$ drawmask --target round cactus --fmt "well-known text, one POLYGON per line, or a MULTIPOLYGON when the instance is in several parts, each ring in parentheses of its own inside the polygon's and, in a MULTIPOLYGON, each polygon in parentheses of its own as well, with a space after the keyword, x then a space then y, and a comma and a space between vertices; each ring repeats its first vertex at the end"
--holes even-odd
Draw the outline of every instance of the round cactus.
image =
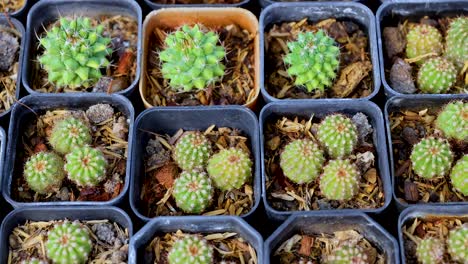
POLYGON ((189 263, 206 264, 211 264, 213 261, 213 250, 211 246, 207 242, 207 241, 197 236, 191 235, 187 235, 182 238, 176 241, 169 252, 168 256, 169 264, 185 264, 189 263))
POLYGON ((454 229, 450 231, 447 241, 447 248, 452 260, 457 261, 461 263, 465 263, 468 259, 468 224, 464 224, 463 226, 454 229))
POLYGON ((62 154, 67 154, 75 148, 88 144, 90 144, 92 140, 90 130, 81 120, 71 117, 58 121, 54 126, 50 135, 49 140, 50 145, 54 148, 54 150, 62 154))
POLYGON ((240 188, 252 175, 252 162, 249 157, 249 156, 244 150, 236 148, 230 148, 228 149, 224 149, 211 157, 208 162, 207 169, 209 175, 216 187, 224 191, 240 188))
POLYGON ((455 189, 461 193, 466 196, 468 196, 468 155, 464 155, 456 164, 452 169, 450 176, 452 184, 455 189))
POLYGON ((44 152, 40 152, 32 156, 31 156, 25 165, 24 172, 24 177, 29 187, 33 190, 38 193, 47 193, 59 188, 60 187, 65 176, 63 169, 63 161, 61 157, 54 153, 44 152))
POLYGON ((68 178, 79 186, 95 186, 103 180, 106 176, 106 170, 107 162, 105 158, 103 153, 99 150, 88 146, 84 146, 74 149, 70 153, 66 155, 66 160, 65 169, 68 174, 68 178))
POLYGON ((201 133, 197 131, 198 132, 187 133, 180 138, 175 146, 174 155, 174 159, 182 170, 191 170, 195 168, 200 168, 204 167, 210 156, 211 152, 211 145, 207 138, 201 133))
POLYGON ((29 258, 31 259, 23 260, 19 263, 24 264, 46 264, 48 263, 44 261, 37 258, 29 258))
POLYGON ((47 253, 47 257, 55 263, 62 264, 79 264, 86 263, 87 260, 92 248, 92 242, 89 236, 88 231, 77 222, 69 222, 67 221, 60 224, 56 224, 49 232, 46 244, 47 253))
MULTIPOLYGON (((437 57, 442 51, 442 36, 440 32, 435 27, 428 25, 424 24, 420 24, 412 28, 408 33, 406 37, 407 42, 406 49, 406 56, 410 59, 414 58, 431 53, 435 53, 437 57)), ((419 61, 421 64, 424 60, 419 61)))
POLYGON ((59 87, 67 86, 72 88, 83 87, 88 87, 94 85, 101 76, 100 69, 109 65, 109 61, 105 57, 113 52, 108 46, 111 42, 110 38, 103 37, 104 26, 93 27, 89 18, 84 18, 80 17, 73 19, 69 19, 62 17, 59 24, 48 31, 45 37, 39 39, 39 43, 44 49, 44 54, 39 57, 39 61, 44 69, 48 72, 48 81, 59 87))
POLYGON ((343 160, 331 160, 324 168, 323 174, 320 180, 320 189, 323 194, 327 199, 334 200, 348 200, 354 197, 358 190, 359 186, 360 179, 360 175, 356 166, 347 159, 343 160))
POLYGON ((331 86, 336 76, 336 72, 339 66, 340 50, 333 38, 327 36, 323 30, 318 30, 316 33, 310 32, 299 33, 296 41, 288 42, 289 53, 283 59, 285 64, 289 65, 287 70, 288 74, 295 77, 295 85, 305 86, 308 92, 318 89, 318 90, 322 91, 331 86))
POLYGON ((455 19, 450 23, 446 38, 446 57, 453 61, 457 67, 462 68, 468 60, 468 17, 460 17, 455 19))
POLYGON ((178 30, 168 35, 165 39, 165 49, 159 53, 159 57, 162 62, 161 72, 165 78, 170 80, 170 86, 175 89, 181 88, 185 91, 190 91, 194 89, 203 89, 223 76, 225 67, 222 63, 225 53, 224 47, 217 45, 219 41, 219 36, 213 32, 203 32, 198 25, 192 27, 185 25, 178 30))
POLYGON ((358 141, 358 135, 356 126, 353 121, 349 118, 343 115, 339 114, 334 114, 326 117, 320 124, 317 131, 317 135, 318 139, 326 148, 328 153, 332 158, 336 158, 343 157, 350 154, 354 149, 358 141))
POLYGON ((427 179, 431 179, 439 176, 443 176, 447 174, 451 167, 452 162, 453 158, 453 153, 451 152, 449 143, 446 140, 438 138, 430 137, 421 140, 418 144, 414 145, 410 158, 411 159, 414 172, 419 176, 427 179))
POLYGON ((177 206, 185 212, 188 213, 198 214, 201 213, 208 207, 212 200, 213 188, 210 180, 206 173, 202 172, 193 171, 189 172, 185 171, 180 174, 180 176, 175 180, 174 185, 173 196, 176 201, 177 206))
POLYGON ((322 151, 314 141, 307 139, 301 139, 292 141, 286 145, 280 156, 280 165, 284 175, 292 181, 298 184, 309 183, 316 179, 319 174, 325 159, 322 151))
POLYGON ((369 264, 368 256, 363 249, 363 248, 357 245, 344 244, 336 248, 332 251, 330 255, 324 257, 324 263, 327 264, 369 264))
POLYGON ((442 57, 438 57, 429 59, 423 64, 419 70, 417 77, 418 88, 424 93, 444 93, 448 91, 454 84, 456 80, 457 71, 454 65, 448 60, 442 57))
POLYGON ((423 264, 433 264, 442 263, 445 250, 444 243, 439 239, 431 237, 427 237, 429 238, 422 239, 417 246, 416 251, 416 255, 419 262, 423 264))
POLYGON ((468 140, 468 103, 464 103, 463 101, 455 101, 446 105, 442 111, 438 115, 435 124, 436 127, 443 132, 446 137, 455 139, 460 140, 468 140))

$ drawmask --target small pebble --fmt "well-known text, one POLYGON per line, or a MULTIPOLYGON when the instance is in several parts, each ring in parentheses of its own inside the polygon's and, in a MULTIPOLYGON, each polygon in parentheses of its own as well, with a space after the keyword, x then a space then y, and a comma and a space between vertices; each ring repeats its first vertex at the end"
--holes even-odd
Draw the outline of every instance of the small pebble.
POLYGON ((100 123, 109 119, 113 117, 114 113, 114 109, 108 104, 97 104, 88 108, 87 112, 86 110, 86 115, 90 121, 96 124, 100 123))
POLYGON ((359 112, 352 117, 352 120, 355 124, 357 128, 358 132, 358 136, 359 140, 361 143, 365 142, 366 138, 373 132, 373 127, 369 124, 367 116, 361 112, 359 112))
POLYGON ((108 223, 98 223, 100 224, 95 224, 92 226, 92 230, 101 241, 106 243, 110 245, 113 245, 116 238, 116 234, 115 233, 112 225, 108 223))
POLYGON ((16 58, 17 52, 19 49, 19 45, 18 40, 16 37, 9 33, 0 30, 0 71, 7 71, 10 69, 14 62, 16 58))
POLYGON ((408 94, 412 94, 416 92, 416 89, 414 81, 412 77, 412 67, 406 62, 402 58, 397 58, 390 71, 390 84, 392 88, 396 91, 400 93, 408 94))
POLYGON ((402 138, 407 142, 412 145, 414 145, 419 142, 419 139, 418 134, 416 130, 410 127, 404 127, 401 133, 402 138))

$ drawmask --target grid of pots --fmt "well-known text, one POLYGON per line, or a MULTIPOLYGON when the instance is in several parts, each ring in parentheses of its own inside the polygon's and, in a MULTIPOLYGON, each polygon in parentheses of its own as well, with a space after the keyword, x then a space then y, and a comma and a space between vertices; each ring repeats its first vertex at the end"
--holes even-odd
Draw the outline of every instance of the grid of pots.
MULTIPOLYGON (((466 201, 466 132, 466 68, 450 61, 446 46, 450 21, 468 13, 468 5, 462 0, 426 1, 349 1, 293 3, 240 0, 218 1, 116 0, 7 0, 0 18, 0 45, 9 45, 0 69, 1 102, 0 129, 1 212, 0 261, 32 263, 73 263, 66 258, 79 259, 79 263, 101 260, 120 263, 186 263, 195 250, 206 263, 332 263, 339 258, 364 263, 464 263, 468 228, 468 205, 466 201), (48 49, 43 40, 58 25, 78 17, 88 17, 91 27, 101 27, 108 40, 102 40, 108 48, 103 60, 112 62, 99 72, 94 83, 82 82, 78 85, 58 85, 41 59, 48 49), (164 74, 159 54, 168 44, 166 37, 186 24, 197 25, 203 31, 214 31, 225 48, 221 61, 227 69, 219 82, 208 84, 208 88, 188 92, 174 90, 164 74), (324 32, 339 46, 338 65, 324 89, 298 82, 299 76, 290 70, 295 39, 303 32, 324 32), (94 174, 103 174, 92 185, 84 184, 70 166, 73 156, 86 148, 78 146, 64 151, 53 140, 53 133, 65 122, 79 122, 90 135, 85 147, 104 158, 105 170, 94 169, 94 174), (296 142, 311 142, 324 154, 313 178, 305 182, 294 177, 298 171, 283 164, 283 153, 296 142), (423 171, 412 158, 413 149, 427 139, 448 145, 450 163, 438 177, 422 177, 423 171), (355 128, 356 141, 348 153, 336 156, 317 131, 332 117, 355 128), (235 150, 248 160, 243 181, 227 189, 215 176, 231 173, 226 167, 209 167, 227 150, 235 150), (28 180, 27 163, 45 153, 60 166, 61 179, 43 190, 44 183, 28 180), (451 63, 456 74, 442 90, 429 94, 422 77, 424 65, 437 60, 451 63), (177 155, 178 144, 193 136, 211 146, 201 167, 186 169, 177 155), (352 170, 345 173, 358 175, 351 197, 332 199, 344 184, 327 188, 325 177, 334 163, 348 163, 352 170), (409 32, 419 28, 436 31, 441 41, 419 55, 410 54, 409 32), (202 205, 195 205, 195 196, 177 195, 177 184, 185 175, 210 188, 202 205), (443 112, 456 109, 463 115, 450 135, 440 124, 443 112), (66 244, 59 232, 66 232, 79 242, 80 252, 64 253, 55 249, 66 244)), ((77 70, 69 73, 74 78, 82 78, 77 70)), ((295 56, 300 60, 309 55, 303 52, 295 56)), ((466 49, 457 55, 466 59, 466 49)))

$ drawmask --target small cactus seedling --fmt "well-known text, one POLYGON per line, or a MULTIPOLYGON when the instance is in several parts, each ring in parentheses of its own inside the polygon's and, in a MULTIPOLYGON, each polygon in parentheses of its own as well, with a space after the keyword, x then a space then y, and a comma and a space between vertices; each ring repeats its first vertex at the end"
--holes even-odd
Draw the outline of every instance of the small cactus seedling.
POLYGON ((417 77, 418 88, 424 93, 444 93, 448 91, 454 84, 456 80, 457 71, 454 65, 448 60, 442 57, 438 57, 429 59, 423 64, 419 70, 417 77))
POLYGON ((442 111, 438 115, 435 124, 436 128, 442 131, 446 137, 458 140, 468 140, 468 104, 460 100, 452 102, 446 105, 442 111))
POLYGON ((89 236, 88 231, 77 222, 62 222, 64 223, 57 224, 49 231, 47 241, 46 243, 47 257, 55 263, 62 264, 79 264, 86 263, 92 248, 92 242, 89 236))
POLYGON ((452 169, 450 176, 452 184, 455 189, 461 193, 466 196, 468 196, 468 155, 464 155, 456 164, 452 169))
POLYGON ((287 144, 280 156, 280 165, 284 175, 292 181, 298 184, 309 183, 316 179, 320 173, 320 171, 325 160, 323 152, 315 142, 309 139, 298 139, 287 144))
POLYGON ((446 57, 453 61, 457 67, 462 68, 468 60, 468 17, 460 17, 455 19, 450 23, 446 38, 446 57))
POLYGON ((249 156, 244 150, 237 148, 230 148, 228 149, 223 149, 209 159, 207 167, 208 174, 213 181, 216 187, 224 191, 229 190, 238 189, 251 177, 252 171, 252 162, 249 157, 249 156))
POLYGON ((460 263, 466 263, 468 259, 468 224, 464 224, 463 226, 454 229, 450 231, 447 241, 447 248, 452 260, 457 261, 460 263))
POLYGON ((109 61, 105 57, 113 52, 108 46, 111 42, 110 38, 103 37, 104 26, 93 27, 89 18, 84 18, 80 17, 73 19, 68 19, 64 17, 60 19, 60 24, 49 30, 44 38, 39 39, 39 43, 44 49, 44 54, 38 59, 42 66, 48 73, 48 80, 56 86, 61 87, 67 86, 72 88, 83 87, 88 87, 94 84, 101 76, 100 69, 109 65, 109 61))
POLYGON ((213 261, 213 250, 206 240, 197 236, 193 235, 186 235, 186 236, 176 241, 169 252, 168 256, 169 264, 186 264, 190 263, 205 264, 211 264, 213 261))
POLYGON ((347 159, 343 160, 331 160, 324 168, 323 174, 320 180, 320 189, 323 194, 327 199, 334 200, 348 200, 354 197, 358 190, 359 186, 360 179, 360 175, 356 166, 347 159))
POLYGON ((414 146, 410 158, 411 159, 414 172, 419 176, 427 179, 431 179, 439 176, 443 176, 447 174, 451 167, 453 159, 453 154, 447 141, 439 138, 429 137, 430 138, 425 138, 415 145, 414 146))
POLYGON ((350 154, 354 149, 358 141, 358 135, 356 126, 353 121, 349 118, 343 115, 339 114, 334 114, 326 117, 320 124, 317 131, 317 136, 319 141, 325 146, 330 157, 334 158, 338 158, 346 156, 350 154))
MULTIPOLYGON (((427 54, 432 53, 436 56, 440 54, 442 50, 442 36, 438 29, 432 26, 424 24, 419 24, 421 25, 417 25, 409 31, 406 37, 407 42, 406 49, 406 56, 410 59, 422 56, 427 54)), ((419 61, 421 64, 424 60, 419 61)))
POLYGON ((439 239, 431 237, 427 237, 429 238, 422 239, 417 246, 416 251, 416 255, 419 262, 423 264, 435 264, 442 263, 445 250, 445 246, 443 242, 439 239))
POLYGON ((198 132, 187 133, 180 138, 175 146, 174 155, 174 159, 182 170, 191 170, 195 168, 200 168, 204 167, 210 156, 211 152, 211 145, 207 138, 201 133, 197 131, 198 132))
POLYGON ((287 70, 288 74, 295 77, 295 85, 305 86, 308 92, 311 92, 316 89, 323 92, 326 88, 331 86, 336 76, 336 72, 339 66, 340 50, 333 38, 327 36, 323 30, 320 30, 315 33, 311 32, 299 33, 296 41, 288 42, 289 53, 285 56, 283 60, 289 66, 287 70))
POLYGON ((46 262, 37 258, 29 258, 31 259, 23 260, 19 263, 24 264, 47 264, 46 262))
POLYGON ((363 248, 357 245, 344 244, 344 245, 339 246, 332 251, 330 255, 324 257, 324 263, 327 264, 369 264, 368 256, 363 249, 363 248))
POLYGON ((54 153, 46 152, 39 152, 33 156, 26 162, 24 170, 24 176, 26 181, 31 189, 38 193, 42 193, 42 194, 50 192, 60 187, 65 176, 63 169, 63 161, 61 157, 54 153))
POLYGON ((51 134, 49 138, 49 143, 58 153, 65 154, 69 153, 72 149, 88 144, 90 144, 92 140, 90 130, 81 120, 71 117, 58 121, 54 126, 51 134))
POLYGON ((175 89, 181 88, 185 91, 190 91, 194 89, 203 89, 223 76, 225 67, 221 62, 225 55, 225 50, 223 46, 217 45, 219 41, 219 36, 215 33, 211 31, 207 32, 203 32, 198 25, 192 27, 185 25, 178 30, 168 35, 165 39, 165 49, 159 53, 159 57, 162 62, 161 72, 166 79, 170 80, 170 86, 175 89))
POLYGON ((191 171, 192 172, 184 171, 180 175, 175 181, 174 186, 173 196, 176 201, 177 206, 185 212, 188 213, 197 214, 201 213, 208 207, 212 200, 213 188, 210 180, 208 176, 205 172, 191 171))
POLYGON ((65 169, 68 174, 68 178, 79 186, 95 186, 103 180, 106 176, 106 170, 107 162, 103 153, 99 150, 86 145, 82 147, 76 148, 66 155, 66 160, 65 169))

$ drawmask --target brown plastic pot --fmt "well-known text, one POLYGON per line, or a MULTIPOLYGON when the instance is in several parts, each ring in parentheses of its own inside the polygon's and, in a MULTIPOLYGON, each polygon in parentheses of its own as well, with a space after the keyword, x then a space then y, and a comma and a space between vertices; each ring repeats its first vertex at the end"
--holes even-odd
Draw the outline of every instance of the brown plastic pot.
POLYGON ((254 42, 254 50, 255 56, 254 93, 248 99, 244 106, 254 109, 256 104, 260 89, 260 43, 258 31, 258 21, 254 14, 247 10, 242 8, 232 8, 228 7, 218 8, 171 8, 155 10, 148 14, 143 24, 142 57, 142 63, 141 78, 139 86, 140 95, 146 108, 154 107, 146 100, 147 86, 147 80, 146 75, 148 58, 151 51, 151 47, 149 47, 149 40, 155 28, 177 28, 183 25, 199 23, 208 27, 221 26, 226 26, 232 24, 237 24, 243 29, 256 34, 254 42))

